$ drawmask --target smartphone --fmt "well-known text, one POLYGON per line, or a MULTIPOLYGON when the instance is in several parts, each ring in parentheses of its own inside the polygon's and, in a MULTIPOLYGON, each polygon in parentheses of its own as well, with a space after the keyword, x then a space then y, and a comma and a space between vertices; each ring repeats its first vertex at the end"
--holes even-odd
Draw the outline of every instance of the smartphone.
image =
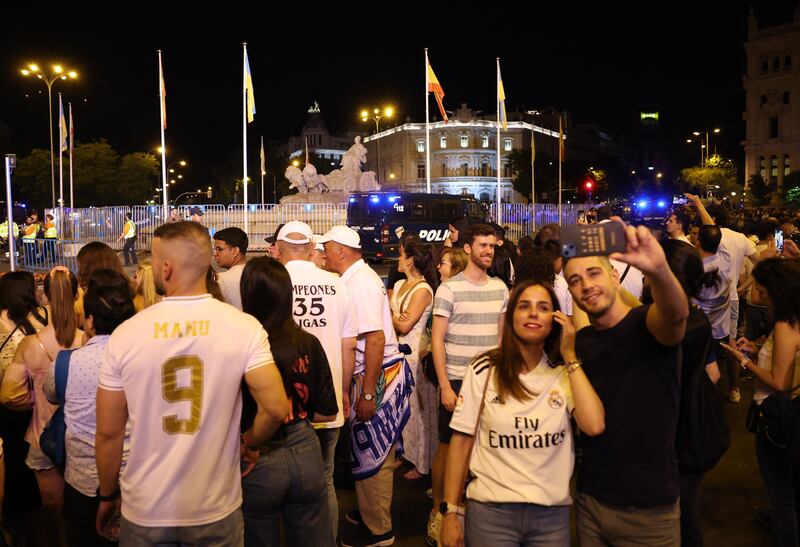
POLYGON ((774 236, 776 248, 779 253, 782 253, 784 249, 784 239, 783 230, 779 229, 774 231, 774 236))
POLYGON ((624 226, 618 222, 606 222, 601 224, 580 224, 561 227, 561 237, 562 257, 569 258, 587 256, 608 255, 615 252, 626 252, 626 240, 624 226))

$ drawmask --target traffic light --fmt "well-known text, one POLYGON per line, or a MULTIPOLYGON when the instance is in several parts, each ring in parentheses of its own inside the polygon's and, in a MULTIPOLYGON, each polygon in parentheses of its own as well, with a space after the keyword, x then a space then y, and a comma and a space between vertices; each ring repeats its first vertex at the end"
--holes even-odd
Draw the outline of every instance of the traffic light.
POLYGON ((584 186, 585 190, 589 192, 593 191, 594 187, 594 185, 593 181, 589 180, 587 180, 584 184, 584 186))

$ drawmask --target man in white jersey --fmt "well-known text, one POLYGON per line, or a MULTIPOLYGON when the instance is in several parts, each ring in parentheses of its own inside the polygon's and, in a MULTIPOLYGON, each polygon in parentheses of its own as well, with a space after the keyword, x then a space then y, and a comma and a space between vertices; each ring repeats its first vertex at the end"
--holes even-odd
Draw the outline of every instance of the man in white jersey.
POLYGON ((487 271, 492 266, 496 238, 494 228, 483 224, 473 224, 464 233, 464 250, 469 258, 466 269, 442 284, 438 289, 434 299, 431 343, 434 363, 439 382, 441 395, 438 430, 439 445, 432 469, 432 484, 434 507, 429 517, 427 539, 429 545, 437 545, 442 516, 438 510, 443 498, 444 470, 452 432, 450 424, 458 393, 468 365, 478 355, 497 346, 502 328, 503 313, 508 301, 509 291, 501 280, 488 276, 487 271))
POLYGON ((242 274, 247 259, 246 254, 249 243, 247 234, 238 227, 229 227, 214 233, 213 250, 213 257, 218 266, 227 270, 218 273, 218 282, 224 300, 241 311, 242 307, 240 286, 242 274))
POLYGON ((152 258, 156 288, 167 297, 119 326, 109 340, 101 369, 97 399, 96 457, 99 479, 97 529, 102 535, 118 506, 122 491, 120 545, 137 547, 146 545, 243 546, 243 522, 241 513, 240 444, 241 383, 243 377, 259 407, 254 424, 241 438, 246 447, 259 446, 275 432, 290 410, 280 374, 272 359, 266 333, 255 319, 206 294, 205 278, 211 259, 211 243, 205 228, 194 222, 165 223, 154 232, 152 258), (119 477, 125 427, 130 417, 131 449, 125 472, 119 477))
POLYGON ((334 457, 340 430, 350 410, 349 390, 353 375, 358 327, 354 306, 339 276, 319 268, 311 261, 310 257, 315 245, 311 228, 305 223, 298 221, 290 221, 283 226, 276 236, 276 244, 279 249, 279 261, 286 267, 292 282, 294 297, 294 318, 297 324, 320 340, 330 366, 339 407, 339 411, 334 421, 313 424, 321 443, 328 491, 329 514, 334 537, 338 535, 338 503, 333 481, 334 457))
POLYGON ((335 226, 322 237, 329 267, 340 274, 347 291, 354 303, 358 322, 358 332, 354 373, 351 390, 352 409, 350 413, 353 463, 352 467, 359 510, 347 513, 347 520, 360 526, 358 533, 341 541, 345 547, 363 547, 391 545, 394 541, 391 516, 391 508, 395 446, 402 447, 401 432, 410 414, 409 401, 413 380, 405 359, 399 351, 385 288, 381 278, 361 259, 361 246, 359 234, 346 226, 335 226))

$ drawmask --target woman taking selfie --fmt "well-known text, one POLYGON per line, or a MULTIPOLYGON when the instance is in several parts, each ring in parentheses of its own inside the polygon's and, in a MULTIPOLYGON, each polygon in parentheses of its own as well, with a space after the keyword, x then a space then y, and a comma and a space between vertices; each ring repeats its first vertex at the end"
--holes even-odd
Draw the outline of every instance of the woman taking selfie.
POLYGON ((451 423, 454 432, 449 449, 444 489, 445 495, 440 511, 444 514, 441 543, 445 547, 468 545, 570 545, 569 506, 571 502, 569 483, 574 463, 573 439, 570 418, 574 417, 582 432, 596 437, 605 429, 604 408, 583 371, 574 351, 575 332, 568 317, 560 311, 552 287, 529 280, 516 287, 509 298, 500 347, 476 358, 467 369, 451 423), (467 515, 465 531, 456 515, 463 510, 458 504, 468 469, 476 478, 466 487, 467 515), (473 450, 474 434, 479 437, 473 450))

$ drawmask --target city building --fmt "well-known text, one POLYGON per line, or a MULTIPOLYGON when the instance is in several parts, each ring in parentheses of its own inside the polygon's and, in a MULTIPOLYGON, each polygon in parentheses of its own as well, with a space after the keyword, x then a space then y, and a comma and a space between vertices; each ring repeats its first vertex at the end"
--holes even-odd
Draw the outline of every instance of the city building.
POLYGON ((281 155, 291 158, 296 158, 302 161, 305 155, 305 147, 307 142, 310 155, 331 161, 331 169, 339 167, 343 155, 353 145, 355 136, 360 134, 356 132, 349 132, 344 135, 334 135, 330 133, 321 116, 321 110, 319 105, 316 101, 308 110, 308 116, 299 135, 291 136, 286 143, 279 145, 275 150, 281 155))
POLYGON ((743 85, 746 97, 743 118, 746 123, 746 138, 742 143, 745 153, 745 181, 755 174, 760 174, 766 182, 775 184, 778 189, 782 188, 784 176, 800 167, 800 110, 798 106, 800 99, 800 7, 791 22, 761 28, 752 8, 749 16, 747 41, 744 45, 746 52, 746 73, 743 77, 743 85))

